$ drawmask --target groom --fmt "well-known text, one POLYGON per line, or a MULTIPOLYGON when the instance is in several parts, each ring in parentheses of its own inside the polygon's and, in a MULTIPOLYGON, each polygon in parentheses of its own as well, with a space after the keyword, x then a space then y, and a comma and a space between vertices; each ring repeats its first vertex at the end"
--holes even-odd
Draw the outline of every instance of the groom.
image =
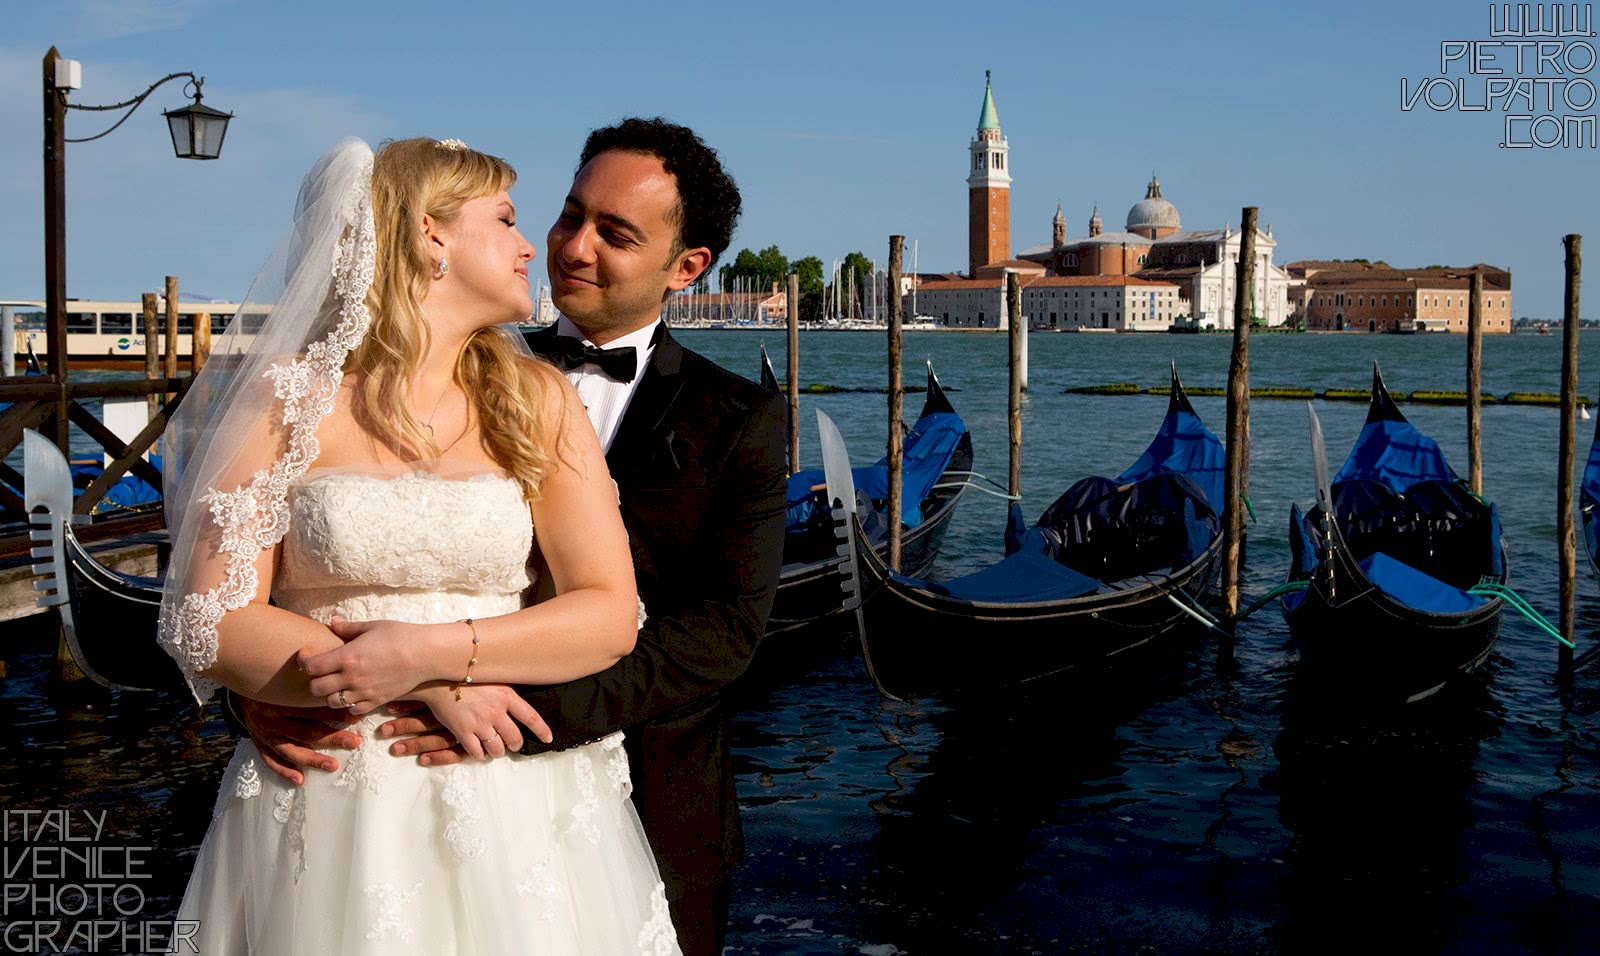
MULTIPOLYGON (((780 568, 785 505, 785 409, 780 399, 678 344, 659 318, 663 301, 704 274, 727 247, 741 207, 739 191, 713 151, 690 130, 658 119, 634 119, 591 132, 561 213, 549 232, 546 260, 554 303, 563 315, 555 327, 527 334, 529 345, 565 369, 589 411, 619 490, 641 597, 649 616, 630 655, 600 674, 555 687, 518 687, 555 734, 548 746, 525 734, 524 753, 567 748, 625 729, 637 807, 661 870, 681 946, 688 955, 721 953, 729 902, 728 876, 742 849, 729 747, 729 721, 718 692, 744 671, 766 624, 780 568)), ((392 750, 437 765, 461 760, 461 752, 426 714, 390 721, 384 733, 418 735, 397 741, 392 750)), ((282 721, 251 720, 252 736, 288 763, 328 770, 327 759, 301 745, 327 746, 333 738, 292 735, 282 721)))

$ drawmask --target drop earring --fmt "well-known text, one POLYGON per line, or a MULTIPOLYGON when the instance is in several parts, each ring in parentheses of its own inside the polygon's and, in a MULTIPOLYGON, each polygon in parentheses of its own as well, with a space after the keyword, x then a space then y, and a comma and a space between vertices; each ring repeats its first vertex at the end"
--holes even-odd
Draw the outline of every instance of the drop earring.
POLYGON ((442 278, 449 272, 448 259, 441 256, 434 278, 442 278))

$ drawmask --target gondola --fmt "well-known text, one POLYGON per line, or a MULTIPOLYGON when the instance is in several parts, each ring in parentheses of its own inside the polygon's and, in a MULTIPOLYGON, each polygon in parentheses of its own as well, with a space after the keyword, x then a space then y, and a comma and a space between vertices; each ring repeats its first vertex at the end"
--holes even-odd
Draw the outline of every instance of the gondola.
POLYGON ((1596 431, 1586 465, 1580 490, 1580 511, 1582 518, 1582 531, 1591 573, 1600 578, 1600 416, 1597 416, 1596 431))
MULTIPOLYGON (((1196 415, 1174 371, 1168 410, 1154 439, 1136 463, 1114 479, 1090 477, 1073 484, 1032 527, 1023 528, 1020 506, 1012 506, 1006 536, 1007 557, 986 569, 939 583, 891 571, 876 550, 863 544, 859 515, 836 508, 833 516, 849 549, 848 576, 857 589, 851 598, 868 672, 881 693, 895 699, 981 693, 1107 662, 1195 620, 1214 623, 1199 602, 1213 582, 1223 528, 1213 503, 1222 498, 1223 445, 1196 415)), ((819 412, 829 496, 835 503, 854 499, 846 450, 834 424, 819 412)))
POLYGON ((1497 596, 1470 593, 1475 584, 1505 584, 1507 567, 1497 507, 1474 496, 1447 463, 1437 443, 1407 421, 1388 394, 1375 363, 1369 415, 1351 452, 1330 486, 1321 430, 1314 408, 1310 412, 1317 501, 1307 513, 1291 506, 1289 581, 1306 581, 1305 589, 1285 594, 1281 604, 1299 654, 1299 672, 1317 687, 1336 690, 1353 705, 1386 705, 1419 701, 1436 693, 1453 677, 1476 670, 1488 657, 1499 632, 1504 602, 1497 596))
MULTIPOLYGON (((905 474, 902 514, 902 556, 907 572, 920 573, 930 567, 940 548, 957 505, 972 477, 973 450, 969 432, 948 398, 930 363, 927 370, 927 391, 920 415, 904 438, 905 474)), ((795 630, 844 610, 841 586, 843 564, 822 493, 823 469, 806 469, 788 479, 786 535, 780 582, 767 630, 769 634, 795 630)), ((887 462, 885 458, 870 466, 855 469, 855 486, 874 503, 867 519, 867 539, 879 553, 887 551, 886 503, 887 495, 887 462)), ((777 382, 763 347, 761 382, 776 391, 777 382)))
POLYGON ((32 530, 35 589, 43 592, 38 605, 59 608, 64 638, 73 658, 86 675, 102 685, 119 690, 182 690, 185 684, 173 659, 159 648, 156 637, 162 590, 161 579, 122 574, 99 563, 79 541, 73 529, 73 482, 69 464, 54 445, 33 430, 24 431, 24 500, 32 530))

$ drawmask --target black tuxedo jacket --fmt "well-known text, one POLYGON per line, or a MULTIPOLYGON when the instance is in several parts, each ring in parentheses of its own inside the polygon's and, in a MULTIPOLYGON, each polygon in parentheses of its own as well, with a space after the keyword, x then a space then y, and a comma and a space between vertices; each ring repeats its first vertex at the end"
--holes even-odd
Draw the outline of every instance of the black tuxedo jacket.
MULTIPOLYGON (((606 457, 620 489, 622 515, 628 532, 639 593, 648 615, 633 652, 604 672, 560 686, 518 688, 552 727, 555 742, 545 746, 528 734, 524 753, 572 747, 625 729, 636 804, 671 898, 701 889, 728 874, 742 850, 729 745, 729 723, 718 692, 745 671, 765 627, 781 568, 785 507, 786 408, 780 394, 769 392, 688 350, 664 330, 606 457)), ((525 334, 535 353, 547 351, 554 326, 525 334)))

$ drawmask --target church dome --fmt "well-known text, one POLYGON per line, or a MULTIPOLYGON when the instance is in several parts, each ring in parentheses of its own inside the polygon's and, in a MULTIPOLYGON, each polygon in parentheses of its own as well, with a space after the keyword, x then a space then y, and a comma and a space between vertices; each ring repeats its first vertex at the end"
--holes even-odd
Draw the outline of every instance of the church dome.
POLYGON ((1162 198, 1159 183, 1153 174, 1148 187, 1146 198, 1133 205, 1128 212, 1125 229, 1130 232, 1140 228, 1180 230, 1181 226, 1179 214, 1174 205, 1162 198))

